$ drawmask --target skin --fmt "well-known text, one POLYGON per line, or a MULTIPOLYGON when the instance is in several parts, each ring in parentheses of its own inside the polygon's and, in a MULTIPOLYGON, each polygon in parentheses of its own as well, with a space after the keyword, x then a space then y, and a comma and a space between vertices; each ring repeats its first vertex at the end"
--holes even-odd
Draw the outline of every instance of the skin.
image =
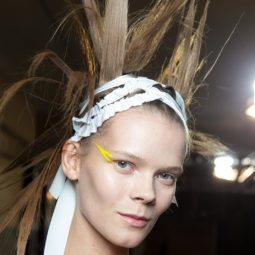
POLYGON ((63 149, 62 160, 63 169, 67 177, 75 182, 77 197, 75 213, 71 226, 65 252, 66 255, 73 254, 91 254, 117 255, 128 254, 128 249, 136 246, 141 243, 151 230, 161 214, 168 209, 174 197, 177 179, 182 172, 185 147, 185 136, 184 131, 180 124, 159 112, 145 107, 136 107, 124 112, 119 113, 104 123, 103 130, 90 138, 89 145, 85 147, 78 143, 67 141, 63 149), (112 155, 112 162, 108 162, 103 156, 95 144, 99 144, 104 149, 112 155), (138 216, 147 218, 137 218, 138 216))
POLYGON ((111 153, 106 150, 99 145, 100 144, 95 144, 98 149, 99 150, 101 154, 108 163, 113 163, 112 158, 112 157, 111 153))

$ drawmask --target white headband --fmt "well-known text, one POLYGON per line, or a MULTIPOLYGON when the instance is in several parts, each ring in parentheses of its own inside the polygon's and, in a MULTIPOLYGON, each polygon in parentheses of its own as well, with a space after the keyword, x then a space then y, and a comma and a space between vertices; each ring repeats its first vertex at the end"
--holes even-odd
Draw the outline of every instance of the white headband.
MULTIPOLYGON (((117 113, 130 109, 131 107, 138 106, 150 101, 160 100, 171 108, 178 116, 184 127, 186 135, 188 135, 188 128, 186 122, 185 106, 182 98, 176 90, 174 98, 170 93, 163 92, 154 86, 159 82, 143 77, 136 77, 129 75, 123 75, 101 86, 95 90, 95 95, 113 88, 116 88, 93 106, 94 107, 81 118, 73 117, 72 121, 75 134, 69 139, 78 142, 83 138, 87 137, 96 132, 98 127, 99 127, 107 120, 117 113), (140 91, 136 94, 137 90, 141 90, 141 94, 140 91), (128 97, 126 97, 130 94, 135 94, 128 97)), ((74 214, 76 197, 74 185, 66 178, 60 166, 54 179, 49 191, 54 198, 58 199, 50 224, 45 245, 44 255, 64 255, 65 248, 72 220, 74 214)), ((88 104, 87 98, 82 105, 80 113, 83 113, 88 104)), ((161 84, 162 87, 166 88, 166 86, 161 84)))
MULTIPOLYGON (((144 103, 159 100, 163 102, 171 108, 177 114, 186 130, 188 133, 188 129, 186 123, 186 118, 184 102, 179 93, 175 91, 175 98, 168 93, 162 91, 155 87, 156 84, 160 84, 155 81, 144 77, 136 77, 129 75, 123 75, 101 86, 95 91, 95 95, 112 88, 119 87, 108 94, 101 100, 88 112, 84 116, 80 118, 73 117, 73 129, 75 130, 75 134, 70 139, 74 141, 80 141, 82 138, 87 137, 96 132, 98 127, 99 127, 107 120, 117 113, 130 109, 132 107, 141 105, 144 103), (129 97, 125 97, 135 92, 140 89, 144 91, 144 93, 139 93, 129 97), (121 85, 125 85, 124 86, 120 88, 121 85)), ((86 99, 80 112, 83 112, 88 104, 88 100, 86 99)), ((165 84, 160 86, 165 87, 165 84)))

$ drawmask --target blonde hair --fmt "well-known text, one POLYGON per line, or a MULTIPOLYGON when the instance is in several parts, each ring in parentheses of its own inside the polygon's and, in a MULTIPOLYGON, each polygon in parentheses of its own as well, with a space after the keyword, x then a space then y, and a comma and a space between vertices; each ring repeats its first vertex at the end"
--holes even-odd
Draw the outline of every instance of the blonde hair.
MULTIPOLYGON (((89 110, 94 102, 94 91, 96 87, 124 73, 138 73, 144 70, 155 54, 165 34, 174 24, 179 23, 179 29, 174 48, 167 64, 163 68, 156 80, 174 88, 183 96, 187 109, 190 105, 195 91, 199 87, 194 80, 204 61, 199 58, 208 5, 207 2, 200 20, 196 25, 195 20, 196 7, 195 0, 188 1, 184 0, 158 0, 146 11, 130 24, 128 22, 128 0, 117 1, 113 0, 105 1, 105 5, 95 0, 83 0, 83 7, 86 19, 84 24, 80 11, 72 10, 68 16, 72 18, 79 40, 81 54, 84 65, 84 70, 74 71, 52 51, 45 51, 35 56, 30 68, 28 78, 14 84, 5 91, 0 101, 0 115, 8 103, 19 90, 30 83, 42 82, 58 84, 64 92, 64 99, 60 111, 62 111, 62 119, 49 128, 27 147, 25 151, 10 165, 5 169, 0 179, 6 186, 10 185, 20 173, 24 173, 35 166, 42 165, 41 169, 35 178, 28 185, 21 189, 16 203, 11 203, 5 212, 5 216, 0 225, 0 231, 4 230, 22 210, 17 246, 17 255, 24 255, 27 241, 31 230, 34 218, 39 210, 44 190, 51 182, 60 163, 60 157, 62 145, 70 136, 72 131, 71 124, 71 118, 79 113, 79 105, 86 95, 89 99, 89 110), (37 70, 45 60, 51 60, 63 73, 66 79, 58 80, 36 76, 37 70), (45 140, 49 141, 46 146, 41 146, 46 144, 45 140), (55 130, 59 133, 57 137, 55 130)), ((208 156, 221 146, 214 139, 204 134, 191 130, 191 148, 196 151, 208 156)))

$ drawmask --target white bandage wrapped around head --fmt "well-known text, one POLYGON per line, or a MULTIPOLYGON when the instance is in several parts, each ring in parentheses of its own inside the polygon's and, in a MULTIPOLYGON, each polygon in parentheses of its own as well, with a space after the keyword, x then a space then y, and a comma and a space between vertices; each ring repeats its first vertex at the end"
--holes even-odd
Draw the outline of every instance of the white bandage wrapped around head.
MULTIPOLYGON (((75 134, 69 139, 78 143, 82 138, 88 137, 92 134, 97 132, 97 129, 107 120, 115 115, 116 113, 125 111, 133 107, 141 105, 147 102, 151 102, 156 100, 160 100, 171 108, 176 113, 184 127, 187 138, 188 136, 188 128, 186 122, 185 106, 182 98, 179 93, 173 90, 174 94, 168 93, 161 90, 156 87, 159 83, 153 80, 143 77, 136 77, 129 75, 123 75, 101 86, 95 90, 95 95, 108 90, 114 89, 95 104, 84 116, 79 118, 73 117, 72 121, 75 134)), ((75 208, 75 203, 76 197, 74 185, 64 175, 60 166, 54 179, 49 191, 56 199, 58 199, 52 218, 47 236, 44 253, 44 255, 64 255, 67 240, 75 208)), ((88 100, 86 98, 82 105, 80 113, 83 113, 88 104, 88 100)), ((159 85, 167 89, 165 85, 161 84, 159 85)), ((172 202, 176 203, 175 197, 172 202)))

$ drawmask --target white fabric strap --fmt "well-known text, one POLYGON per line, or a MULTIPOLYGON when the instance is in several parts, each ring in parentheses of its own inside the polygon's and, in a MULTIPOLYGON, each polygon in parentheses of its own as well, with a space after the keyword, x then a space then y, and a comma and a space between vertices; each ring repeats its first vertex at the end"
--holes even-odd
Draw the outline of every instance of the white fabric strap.
MULTIPOLYGON (((99 127, 107 120, 116 114, 116 113, 124 111, 136 106, 142 105, 144 103, 159 100, 169 106, 177 114, 184 126, 187 135, 188 133, 188 128, 186 122, 186 118, 184 102, 179 93, 175 91, 176 97, 174 98, 168 93, 162 91, 153 86, 159 83, 144 77, 134 77, 130 75, 123 75, 101 86, 95 90, 95 95, 113 88, 119 87, 118 88, 109 93, 102 99, 88 112, 82 118, 73 117, 73 127, 75 134, 69 139, 79 142, 82 138, 87 137, 96 132, 98 127, 99 127), (135 94, 128 97, 127 96, 134 93, 135 94)), ((49 191, 56 199, 58 199, 51 221, 48 232, 45 246, 44 255, 64 255, 67 240, 72 220, 74 214, 76 197, 74 185, 66 178, 60 165, 49 191)), ((87 98, 82 104, 80 113, 84 112, 88 104, 87 98)), ((172 201, 176 203, 175 196, 172 201)), ((165 87, 165 85, 160 86, 165 87)))
MULTIPOLYGON (((66 245, 70 228, 74 213, 75 207, 76 195, 74 186, 67 178, 62 187, 60 186, 57 188, 62 190, 58 198, 54 211, 50 224, 48 232, 44 251, 44 255, 64 255, 66 245)), ((61 175, 62 170, 63 169, 59 168, 55 179, 58 183, 58 179, 62 178, 61 175)))
POLYGON ((66 181, 66 177, 63 172, 61 166, 59 166, 59 169, 58 169, 54 179, 50 187, 49 192, 55 199, 58 199, 63 189, 64 185, 66 181))

